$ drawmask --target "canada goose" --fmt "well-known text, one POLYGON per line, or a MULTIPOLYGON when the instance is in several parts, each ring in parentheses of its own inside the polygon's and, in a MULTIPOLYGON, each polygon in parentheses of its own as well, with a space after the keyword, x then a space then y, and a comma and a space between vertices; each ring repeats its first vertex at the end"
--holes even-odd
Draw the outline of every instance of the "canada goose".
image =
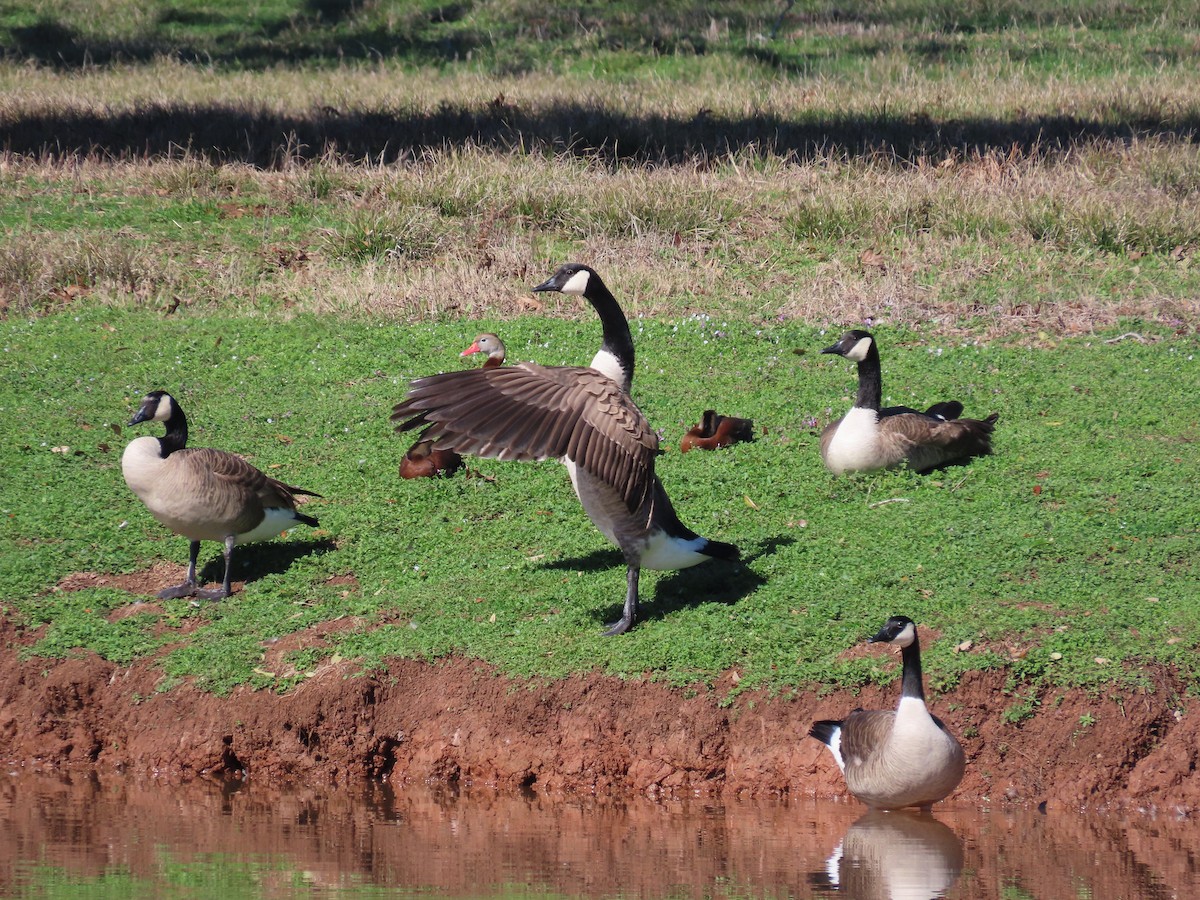
MULTIPOLYGON (((436 446, 432 441, 418 439, 401 460, 399 471, 401 477, 409 479, 452 475, 463 466, 462 456, 453 450, 436 446)), ((469 347, 459 354, 463 357, 482 352, 487 354, 483 364, 483 368, 492 368, 503 364, 506 352, 503 342, 494 334, 484 333, 477 336, 469 347)))
POLYGON ((870 807, 888 809, 916 806, 926 810, 951 793, 963 777, 966 759, 959 743, 940 720, 929 712, 925 705, 917 628, 912 620, 904 616, 893 616, 869 642, 887 642, 902 647, 902 692, 896 711, 853 711, 843 720, 825 720, 814 722, 808 734, 826 744, 844 775, 849 791, 870 807))
POLYGON ((315 492, 288 485, 269 477, 234 453, 209 448, 185 448, 188 434, 185 414, 172 395, 158 389, 146 395, 128 426, 148 421, 164 422, 166 431, 163 437, 141 436, 129 442, 122 455, 122 470, 126 482, 160 523, 191 541, 187 578, 182 584, 159 591, 158 598, 167 599, 194 596, 204 599, 218 599, 231 594, 231 558, 234 545, 273 537, 295 524, 318 525, 316 518, 297 512, 295 494, 319 497, 315 492), (225 566, 223 584, 219 590, 200 590, 196 578, 197 559, 202 539, 223 542, 225 566))
POLYGON ((857 363, 859 384, 855 404, 844 417, 826 426, 821 435, 820 451, 826 465, 835 475, 850 471, 869 471, 896 466, 906 461, 911 469, 922 472, 991 452, 990 437, 998 417, 994 412, 984 420, 960 419, 962 404, 955 400, 936 403, 923 413, 907 407, 880 407, 882 393, 880 359, 875 339, 867 331, 853 330, 845 333, 836 344, 821 350, 824 354, 837 354, 857 363))
POLYGON ((598 274, 583 264, 566 264, 533 292, 555 291, 587 299, 601 318, 603 340, 589 367, 547 367, 529 363, 440 374, 413 380, 405 400, 396 406, 391 417, 399 432, 422 427, 421 438, 433 439, 461 453, 507 460, 560 459, 566 466, 574 488, 590 520, 622 552, 627 568, 627 591, 621 618, 606 629, 606 635, 622 634, 634 624, 637 614, 640 569, 680 569, 714 558, 738 559, 736 546, 703 538, 681 524, 654 470, 659 438, 629 394, 634 368, 634 347, 627 319, 598 274))
POLYGON ((487 368, 498 367, 504 363, 506 356, 506 350, 505 346, 499 337, 491 333, 482 333, 476 337, 471 345, 459 355, 466 356, 481 352, 487 354, 482 367, 487 368))
POLYGON ((680 447, 681 452, 686 453, 693 449, 703 449, 710 450, 726 447, 737 442, 753 441, 753 423, 750 419, 723 416, 718 414, 713 410, 706 410, 702 413, 701 422, 690 429, 681 440, 680 447))

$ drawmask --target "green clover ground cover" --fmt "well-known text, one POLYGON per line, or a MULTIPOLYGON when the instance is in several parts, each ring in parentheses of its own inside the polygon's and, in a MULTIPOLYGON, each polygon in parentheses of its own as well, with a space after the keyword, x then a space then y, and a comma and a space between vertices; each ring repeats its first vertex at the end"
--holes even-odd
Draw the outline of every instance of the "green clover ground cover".
MULTIPOLYGON (((41 630, 31 654, 56 658, 86 647, 122 665, 158 652, 165 690, 185 677, 221 693, 241 683, 283 690, 335 653, 370 669, 395 656, 475 655, 516 676, 557 676, 593 669, 619 676, 652 675, 680 685, 710 683, 729 668, 739 671, 739 689, 761 686, 780 691, 887 679, 886 660, 838 658, 892 613, 907 613, 942 634, 925 653, 932 685, 946 689, 966 670, 1007 666, 1013 684, 1136 685, 1146 662, 1174 665, 1194 684, 1200 590, 1196 590, 1199 360, 1195 341, 1145 330, 1146 342, 1111 334, 1050 344, 981 343, 879 329, 886 402, 918 405, 958 396, 972 415, 1000 412, 995 456, 925 477, 902 471, 833 479, 816 452, 818 428, 847 409, 855 384, 853 366, 815 352, 837 337, 803 325, 685 318, 633 321, 639 356, 634 395, 664 437, 658 471, 683 520, 700 533, 741 546, 744 564, 711 563, 681 573, 643 573, 644 618, 627 637, 603 638, 600 625, 617 614, 625 585, 622 561, 583 515, 560 465, 471 461, 468 477, 406 483, 395 471, 411 437, 393 435, 387 416, 411 377, 465 364, 457 356, 479 329, 500 330, 514 362, 586 363, 599 339, 597 324, 528 317, 509 321, 408 326, 302 317, 288 320, 82 309, 66 314, 0 323, 0 464, 0 601, 6 614, 41 630), (322 524, 237 551, 235 576, 246 588, 228 600, 194 606, 175 600, 120 618, 111 612, 145 598, 108 587, 73 591, 55 587, 72 572, 136 573, 157 562, 186 563, 187 541, 158 526, 123 482, 118 461, 125 442, 158 427, 123 428, 142 394, 157 387, 173 391, 190 417, 191 444, 241 452, 270 474, 325 495, 305 508, 322 524), (757 441, 715 453, 678 453, 678 439, 706 407, 756 420, 757 441), (295 653, 290 674, 260 667, 268 642, 334 619, 345 626, 295 653)), ((206 578, 219 578, 220 549, 207 543, 200 558, 206 578)))

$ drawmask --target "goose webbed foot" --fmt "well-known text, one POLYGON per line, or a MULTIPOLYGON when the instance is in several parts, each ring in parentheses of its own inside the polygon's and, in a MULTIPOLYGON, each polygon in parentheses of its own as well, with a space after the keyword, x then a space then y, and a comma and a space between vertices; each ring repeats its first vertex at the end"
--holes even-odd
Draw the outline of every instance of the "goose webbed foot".
POLYGON ((633 625, 633 617, 623 615, 620 619, 614 622, 607 624, 602 635, 609 636, 619 635, 628 631, 633 625))
POLYGON ((186 578, 182 583, 162 590, 156 595, 158 599, 178 599, 196 596, 199 592, 196 572, 198 555, 200 548, 200 541, 192 540, 189 546, 189 563, 186 578))
POLYGON ((638 585, 640 573, 640 567, 629 566, 627 572, 627 593, 621 618, 613 623, 608 624, 603 633, 606 636, 620 635, 628 631, 633 625, 636 619, 638 607, 638 585))
POLYGON ((178 599, 192 597, 199 593, 196 582, 188 582, 186 581, 181 584, 166 588, 160 591, 156 595, 158 599, 178 599))

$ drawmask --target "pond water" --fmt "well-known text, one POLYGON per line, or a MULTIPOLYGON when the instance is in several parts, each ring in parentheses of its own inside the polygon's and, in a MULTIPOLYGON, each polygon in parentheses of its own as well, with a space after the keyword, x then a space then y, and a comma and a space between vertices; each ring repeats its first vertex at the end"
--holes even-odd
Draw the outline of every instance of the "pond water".
POLYGON ((0 779, 0 896, 15 897, 534 897, 740 898, 744 897, 955 898, 1010 900, 1132 900, 1199 897, 1200 825, 1176 818, 976 809, 944 803, 931 818, 907 813, 869 813, 857 804, 801 800, 741 802, 522 796, 421 786, 290 787, 244 782, 171 785, 117 778, 20 775, 0 779))

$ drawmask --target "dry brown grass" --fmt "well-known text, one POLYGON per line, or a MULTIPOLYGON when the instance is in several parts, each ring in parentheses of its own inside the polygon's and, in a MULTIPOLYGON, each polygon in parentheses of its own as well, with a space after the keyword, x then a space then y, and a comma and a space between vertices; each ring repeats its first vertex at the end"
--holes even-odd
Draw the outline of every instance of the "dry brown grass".
MULTIPOLYGON (((212 221, 189 234, 27 218, 10 225, 0 249, 0 304, 20 312, 55 308, 84 294, 97 302, 261 308, 407 319, 505 316, 539 308, 526 289, 568 257, 588 262, 605 274, 634 315, 673 315, 684 311, 841 324, 866 321, 1001 333, 1085 331, 1133 318, 1193 329, 1200 323, 1200 280, 1192 261, 1200 240, 1200 153, 1188 130, 1200 121, 1200 89, 1180 67, 1149 77, 1066 80, 980 66, 959 79, 936 79, 885 53, 868 68, 865 81, 776 79, 727 57, 698 79, 605 84, 540 77, 412 74, 384 65, 299 73, 280 69, 226 74, 170 61, 63 74, 0 64, 0 127, 11 149, 0 160, 0 188, 20 196, 118 196, 163 205, 201 202, 217 209, 212 221)), ((580 314, 568 304, 550 314, 580 314)))

